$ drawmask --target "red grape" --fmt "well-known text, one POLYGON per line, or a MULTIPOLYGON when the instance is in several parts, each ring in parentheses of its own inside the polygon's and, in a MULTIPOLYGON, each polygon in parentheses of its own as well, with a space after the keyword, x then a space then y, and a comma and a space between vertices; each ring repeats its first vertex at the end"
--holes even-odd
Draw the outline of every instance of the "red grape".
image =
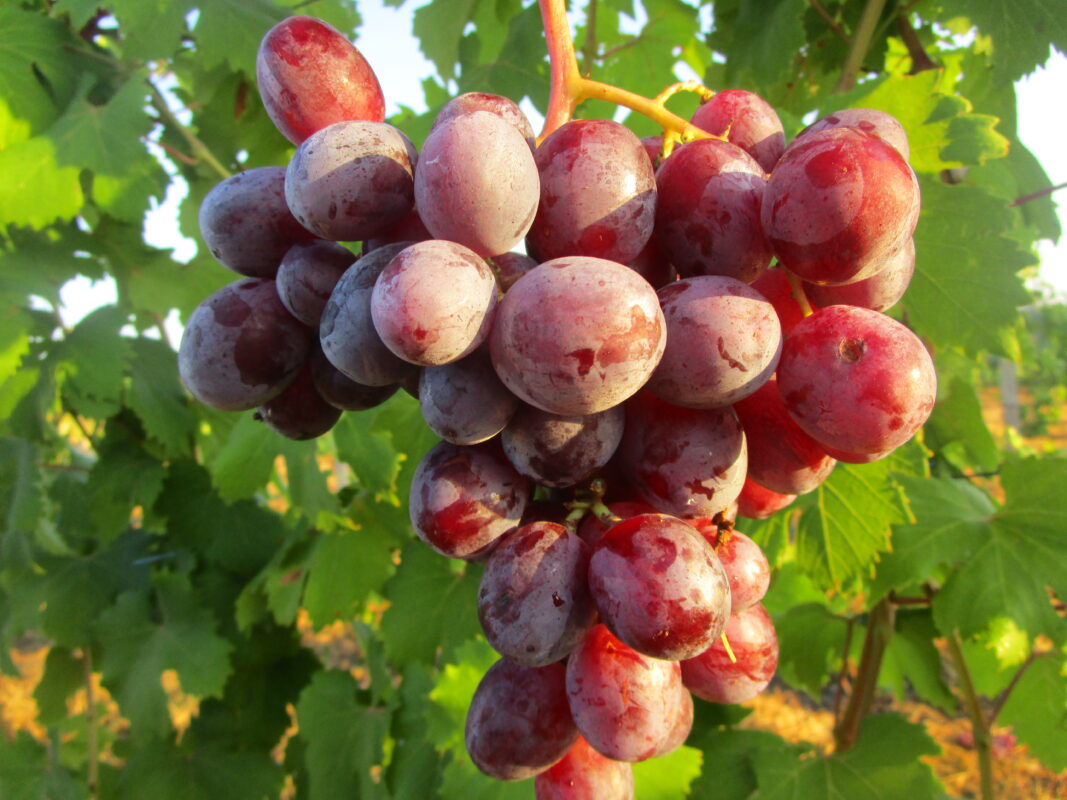
POLYGON ((782 123, 771 105, 754 93, 737 89, 727 89, 718 92, 709 100, 701 105, 692 116, 692 123, 712 134, 727 136, 727 141, 743 149, 757 161, 764 172, 771 173, 785 148, 785 137, 782 123))
POLYGON ((486 111, 499 117, 513 126, 527 142, 531 150, 535 149, 535 136, 533 128, 529 120, 516 103, 508 98, 498 95, 480 92, 469 92, 458 95, 447 102, 438 113, 434 120, 431 130, 435 129, 457 116, 478 111, 486 111))
POLYGON ((751 519, 765 519, 780 510, 790 505, 796 498, 796 494, 785 494, 773 491, 761 485, 749 476, 746 480, 738 501, 738 515, 751 519))
POLYGON ((805 293, 812 305, 819 307, 834 305, 847 305, 863 307, 878 311, 886 311, 902 298, 913 276, 915 265, 915 248, 913 238, 908 238, 900 249, 889 258, 885 266, 869 278, 843 285, 825 286, 805 282, 803 286, 805 293))
POLYGON ((352 411, 367 410, 383 403, 391 397, 398 388, 396 384, 381 386, 367 386, 353 381, 331 364, 323 352, 318 342, 314 342, 310 359, 313 379, 315 387, 321 396, 330 404, 342 410, 352 411))
POLYGON ((535 777, 535 800, 634 800, 634 783, 632 766, 628 763, 607 758, 596 751, 580 735, 562 760, 535 777))
POLYGON ((772 620, 762 604, 757 603, 731 616, 724 633, 736 660, 731 659, 724 644, 720 639, 704 653, 680 663, 684 684, 694 695, 710 702, 729 704, 746 702, 764 690, 771 680, 777 667, 779 651, 777 638, 772 620))
POLYGON ((800 133, 798 137, 832 128, 844 127, 853 128, 879 137, 895 148, 906 161, 910 156, 910 150, 906 132, 898 120, 888 113, 876 109, 850 108, 835 112, 818 120, 800 133))

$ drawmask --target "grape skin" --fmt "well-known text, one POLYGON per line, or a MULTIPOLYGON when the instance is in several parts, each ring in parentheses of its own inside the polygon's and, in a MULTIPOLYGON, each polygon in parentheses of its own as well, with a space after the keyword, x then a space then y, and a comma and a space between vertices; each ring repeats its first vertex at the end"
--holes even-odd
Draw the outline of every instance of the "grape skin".
POLYGON ((414 198, 413 176, 417 159, 416 150, 406 135, 392 126, 381 122, 347 121, 333 124, 315 133, 300 145, 286 169, 285 184, 286 201, 293 214, 307 229, 324 238, 337 241, 363 240, 383 233, 401 221, 413 208, 414 198))
POLYGON ((655 290, 631 269, 615 262, 586 257, 567 257, 543 263, 521 277, 505 295, 500 304, 490 336, 490 350, 494 366, 505 385, 527 403, 561 416, 587 415, 621 404, 647 381, 662 355, 666 342, 666 327, 655 290))
POLYGON ((275 432, 287 438, 300 441, 316 438, 328 432, 340 418, 341 410, 324 399, 317 389, 314 381, 310 359, 291 384, 279 394, 258 408, 256 416, 275 432))
POLYGON ((616 638, 604 625, 599 624, 593 627, 566 662, 566 686, 570 709, 579 732, 594 749, 610 759, 632 762, 642 761, 657 755, 676 732, 682 690, 680 663, 651 658, 640 654, 616 638))
POLYGON ((580 735, 563 759, 535 778, 535 800, 634 800, 634 786, 633 769, 629 763, 606 758, 596 751, 580 735))
POLYGON ((289 314, 279 299, 273 279, 247 278, 223 287, 200 303, 190 316, 184 331, 178 354, 179 374, 183 384, 201 403, 221 410, 238 411, 256 408, 281 393, 296 377, 309 354, 313 332, 289 314))
POLYGON ((326 357, 318 342, 313 342, 312 352, 310 357, 312 377, 316 389, 325 401, 341 410, 350 411, 367 410, 383 403, 395 393, 398 387, 396 384, 381 386, 366 386, 353 381, 333 366, 326 357))
POLYGON ((714 550, 727 576, 730 588, 730 615, 742 610, 763 599, 770 585, 770 566, 762 550, 750 537, 734 529, 720 531, 715 521, 704 518, 690 521, 714 550))
POLYGON ((385 114, 384 98, 375 74, 360 52, 338 30, 321 20, 304 16, 292 16, 278 23, 263 37, 256 57, 256 79, 265 110, 279 131, 296 146, 315 132, 333 123, 346 120, 383 121, 385 114))
POLYGON ((787 149, 768 181, 761 211, 763 230, 782 265, 805 281, 823 284, 842 284, 863 279, 875 274, 914 231, 919 211, 919 187, 915 174, 896 150, 879 138, 850 128, 834 128, 800 137, 787 149))
POLYGON ((800 323, 786 341, 778 371, 778 385, 786 409, 797 424, 818 443, 847 454, 882 455, 908 441, 929 417, 936 399, 936 375, 931 357, 919 338, 902 324, 885 315, 869 309, 838 305, 820 309, 800 323))
POLYGON ((408 245, 402 243, 383 246, 360 258, 344 273, 334 288, 321 316, 319 331, 321 346, 329 361, 346 376, 360 384, 368 386, 386 386, 404 382, 416 371, 415 367, 399 358, 386 347, 374 327, 371 310, 371 297, 377 278, 393 257, 408 245))
POLYGON ((253 277, 274 278, 283 257, 294 244, 314 239, 313 234, 302 226, 292 214, 286 202, 284 193, 285 169, 274 165, 246 170, 214 185, 201 204, 198 217, 201 234, 212 256, 226 267, 242 275, 253 277))
POLYGON ((540 179, 540 203, 527 239, 528 252, 541 262, 567 256, 592 256, 626 264, 636 258, 652 234, 656 200, 656 183, 654 173, 641 141, 625 127, 610 120, 571 120, 549 135, 536 150, 536 161, 540 179))
POLYGON ((589 560, 589 549, 583 540, 560 524, 549 522, 533 522, 522 527, 502 540, 490 555, 481 579, 477 602, 478 616, 487 639, 494 649, 512 662, 526 666, 543 666, 566 657, 575 647, 595 621, 596 610, 588 590, 586 576, 589 560))
POLYGON ((493 369, 485 348, 481 348, 464 358, 446 365, 425 368, 421 371, 418 396, 422 416, 427 425, 444 440, 461 445, 475 444, 489 439, 500 433, 512 418, 520 402, 501 382, 493 369))
POLYGON ((484 111, 494 114, 513 126, 526 141, 532 152, 536 146, 534 130, 529 120, 516 103, 508 98, 498 95, 480 92, 469 92, 458 95, 447 102, 438 113, 434 120, 431 131, 446 123, 455 117, 479 111, 484 111))
POLYGON ((842 127, 854 128, 879 137, 896 149, 906 161, 910 158, 910 149, 906 132, 898 120, 888 113, 875 109, 849 108, 835 112, 818 120, 798 134, 798 138, 806 135, 833 128, 842 127))
POLYGON ((409 497, 409 511, 411 522, 419 538, 443 555, 454 558, 473 559, 485 557, 500 538, 518 526, 529 497, 528 482, 512 468, 498 448, 488 443, 465 447, 442 442, 433 447, 421 460, 412 479, 409 497))
POLYGON ((315 241, 295 245, 287 251, 278 268, 276 283, 280 299, 292 315, 305 324, 317 328, 320 324, 322 312, 338 280, 356 259, 348 249, 336 243, 324 241, 315 241))
POLYGON ((518 471, 543 485, 559 488, 573 486, 589 478, 609 461, 621 440, 625 424, 625 412, 621 405, 593 414, 581 416, 561 416, 548 413, 531 406, 523 405, 503 430, 501 442, 509 459, 518 471))
POLYGON ((601 538, 591 556, 589 568, 589 588, 604 623, 615 636, 639 653, 658 659, 677 660, 692 657, 707 649, 724 628, 731 604, 729 580, 711 545, 701 537, 693 535, 693 527, 679 519, 663 514, 644 514, 618 523, 601 538))
POLYGON ((533 777, 563 758, 579 735, 570 714, 565 687, 565 669, 559 662, 541 667, 523 667, 502 659, 492 666, 479 683, 469 706, 465 728, 465 744, 474 764, 484 773, 500 780, 515 781, 533 777))
POLYGON ((613 460, 639 499, 666 513, 681 517, 712 517, 732 504, 740 493, 748 466, 748 457, 744 431, 731 407, 704 410, 688 409, 665 403, 645 389, 627 404, 627 423, 622 442, 613 460))
POLYGON ((660 289, 658 294, 667 325, 667 345, 663 356, 648 384, 650 391, 672 404, 695 408, 713 408, 732 404, 753 393, 769 379, 777 366, 782 346, 781 326, 773 306, 755 290, 737 279, 720 276, 699 276, 674 282, 660 289))
POLYGON ((736 661, 731 660, 722 641, 718 640, 705 652, 681 663, 683 682, 694 695, 710 702, 725 704, 736 704, 751 700, 768 686, 778 665, 779 647, 773 622, 762 604, 757 603, 733 615, 726 626, 725 634, 736 661))
POLYGON ((884 312, 897 303, 903 296, 913 276, 915 267, 915 248, 913 239, 909 238, 901 248, 892 255, 881 269, 869 278, 839 286, 824 286, 805 282, 802 287, 812 306, 846 305, 857 306, 884 312))
POLYGON ((709 139, 692 142, 677 150, 661 166, 656 176, 658 192, 654 238, 683 278, 698 275, 725 275, 750 285, 766 269, 772 258, 772 249, 762 230, 761 209, 766 183, 761 166, 743 150, 730 143, 709 139))
POLYGON ((435 128, 426 139, 415 174, 415 201, 427 229, 436 237, 460 243, 484 258, 510 251, 523 239, 535 217, 539 193, 539 180, 533 155, 525 139, 511 123, 488 111, 477 111, 453 117, 435 128))
POLYGON ((492 324, 497 304, 497 285, 492 271, 485 261, 463 245, 450 241, 431 240, 410 245, 392 258, 378 277, 372 291, 370 305, 373 324, 383 343, 400 359, 423 366, 438 366, 456 361, 473 352, 485 339, 492 324))
POLYGON ((737 89, 726 89, 718 92, 694 112, 691 120, 694 125, 712 134, 727 136, 727 141, 739 147, 753 157, 764 172, 771 173, 785 149, 785 135, 781 121, 771 105, 754 93, 737 89))
POLYGON ((746 481, 738 500, 738 515, 755 520, 768 518, 778 511, 790 505, 796 498, 796 494, 785 494, 773 491, 761 485, 749 476, 746 481))

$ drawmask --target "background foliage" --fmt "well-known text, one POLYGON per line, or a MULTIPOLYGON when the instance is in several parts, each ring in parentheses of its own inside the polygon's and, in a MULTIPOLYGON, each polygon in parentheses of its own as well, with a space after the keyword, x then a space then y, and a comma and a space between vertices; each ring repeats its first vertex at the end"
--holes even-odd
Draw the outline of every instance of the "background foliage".
MULTIPOLYGON (((201 197, 229 171, 286 162, 291 151, 258 104, 253 65, 259 39, 272 24, 293 12, 320 16, 349 33, 360 25, 359 3, 336 0, 8 0, 0 5, 0 597, 0 668, 13 674, 11 653, 44 643, 51 648, 36 695, 39 726, 0 740, 0 796, 23 798, 266 798, 483 798, 532 797, 530 784, 504 785, 480 777, 462 751, 462 723, 469 697, 494 655, 480 636, 473 604, 480 567, 447 562, 413 539, 404 508, 412 468, 433 441, 408 396, 343 420, 316 443, 287 443, 247 415, 215 412, 191 401, 180 385, 164 322, 235 278, 203 251, 186 264, 144 241, 144 217, 179 174, 190 188, 180 207, 180 230, 195 238, 201 197), (59 289, 76 276, 114 278, 119 299, 68 328, 59 316, 59 289), (348 670, 330 669, 309 630, 352 622, 348 670), (88 705, 75 715, 68 704, 89 687, 88 705)), ((651 97, 673 80, 680 62, 714 88, 741 87, 760 92, 778 108, 791 136, 811 117, 851 105, 893 112, 907 127, 923 193, 916 277, 897 314, 919 333, 937 356, 941 397, 924 437, 880 463, 839 467, 825 486, 769 522, 741 526, 760 539, 778 570, 768 602, 782 639, 781 679, 818 700, 846 669, 855 692, 867 680, 954 713, 962 706, 998 717, 1053 770, 1067 769, 1067 682, 1064 678, 1067 457, 1004 447, 981 421, 979 391, 991 357, 1049 366, 1041 391, 1063 391, 1064 315, 1039 308, 1024 282, 1036 240, 1061 234, 1050 199, 1011 203, 1050 184, 1040 165, 1017 139, 1013 82, 1067 46, 1067 18, 1048 0, 885 2, 869 42, 856 33, 867 4, 858 0, 679 0, 631 0, 592 0, 578 5, 576 43, 584 72, 651 97), (878 631, 886 643, 871 672, 860 662, 878 631), (855 82, 841 76, 854 49, 861 56, 855 82)), ((921 728, 894 714, 859 714, 856 737, 830 755, 767 733, 733 729, 744 712, 702 705, 688 745, 667 759, 637 766, 639 798, 758 797, 937 798, 944 792, 921 757, 938 749, 921 728)), ((393 121, 420 143, 438 106, 457 91, 490 91, 546 108, 548 67, 537 5, 513 0, 448 0, 416 9, 413 32, 439 74, 423 84, 429 113, 403 110, 393 121)), ((589 102, 580 114, 610 117, 615 109, 589 102)), ((656 132, 647 119, 626 120, 641 135, 656 132)), ((693 101, 679 97, 675 108, 688 116, 693 101)))

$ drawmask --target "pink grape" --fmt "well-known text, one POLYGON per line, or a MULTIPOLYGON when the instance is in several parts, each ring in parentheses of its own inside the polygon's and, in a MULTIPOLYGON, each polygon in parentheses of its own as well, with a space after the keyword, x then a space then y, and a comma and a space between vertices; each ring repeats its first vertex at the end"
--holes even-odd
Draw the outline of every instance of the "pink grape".
POLYGON ((656 199, 656 184, 653 169, 638 137, 619 123, 602 119, 583 119, 569 121, 549 135, 536 150, 536 162, 540 177, 540 203, 527 239, 527 250, 541 262, 567 256, 591 256, 627 264, 637 256, 652 234, 656 199))
POLYGON ((778 371, 778 383, 784 405, 797 424, 816 441, 843 453, 863 455, 883 454, 908 441, 930 416, 936 399, 936 376, 932 359, 918 337, 902 324, 885 315, 869 309, 838 305, 820 309, 800 323, 786 341, 778 371))
POLYGON ((534 778, 535 800, 634 800, 634 782, 632 766, 628 763, 607 758, 596 751, 580 735, 563 759, 534 778))
POLYGON ((796 494, 785 494, 773 491, 762 486, 749 476, 746 480, 738 501, 738 515, 751 519, 764 519, 789 506, 796 498, 796 494))
POLYGON ((757 161, 764 172, 771 173, 785 148, 785 135, 781 121, 771 105, 754 93, 737 89, 727 89, 718 92, 709 100, 701 105, 692 116, 692 123, 712 134, 725 135, 728 141, 744 150, 757 161))
POLYGON ((480 92, 469 92, 458 95, 447 102, 438 113, 434 120, 431 131, 459 116, 479 111, 486 111, 499 117, 514 127, 526 141, 532 152, 535 148, 535 135, 531 122, 515 102, 503 96, 480 92))
POLYGON ((487 639, 494 649, 510 661, 527 666, 543 666, 564 658, 574 649, 595 621, 596 611, 586 581, 590 550, 583 540, 560 524, 549 522, 532 522, 506 536, 490 555, 481 579, 478 597, 478 616, 487 639))
POLYGON ((514 470, 497 447, 489 443, 465 447, 442 442, 433 447, 421 460, 412 479, 409 498, 410 519, 418 536, 440 554, 454 558, 471 559, 485 557, 500 538, 517 527, 529 497, 528 482, 514 470))
POLYGON ((748 536, 732 528, 721 528, 713 519, 702 518, 688 521, 713 548, 727 576, 730 589, 730 614, 736 613, 763 599, 770 585, 770 566, 761 548, 748 536))
POLYGON ((756 290, 772 304, 778 316, 783 336, 787 336, 792 330, 804 317, 804 311, 793 295, 793 287, 786 272, 774 266, 764 271, 756 281, 752 283, 752 288, 756 290))
POLYGON ((615 262, 589 257, 567 257, 543 263, 522 276, 505 295, 498 308, 490 339, 490 351, 495 369, 507 387, 526 402, 551 413, 566 416, 591 414, 619 404, 645 384, 661 357, 666 343, 666 328, 658 299, 652 287, 631 269, 615 262))
POLYGON ((852 108, 841 110, 821 118, 800 133, 799 137, 832 128, 844 127, 853 128, 879 137, 896 149, 906 161, 910 158, 910 150, 906 132, 900 122, 890 114, 876 109, 852 108))
POLYGON ((292 16, 278 23, 262 39, 256 58, 256 78, 262 100, 269 116, 280 132, 297 146, 318 130, 336 122, 347 120, 368 120, 380 122, 384 119, 384 97, 374 72, 363 56, 342 33, 322 20, 304 16, 292 16))
POLYGON ((676 660, 692 657, 707 649, 724 628, 731 606, 729 579, 711 545, 694 533, 692 526, 677 518, 661 514, 648 514, 633 517, 616 524, 597 543, 589 563, 589 588, 603 622, 619 639, 638 652, 654 658, 676 660))
POLYGON ((684 685, 696 696, 710 702, 725 704, 741 703, 752 699, 768 686, 777 667, 779 654, 778 642, 773 622, 762 604, 757 603, 731 616, 724 634, 737 661, 731 660, 725 645, 720 639, 705 652, 681 663, 684 685))
POLYGON ((320 323, 323 310, 337 282, 347 269, 356 261, 356 257, 346 248, 336 243, 319 240, 295 245, 286 252, 281 261, 276 278, 279 297, 291 314, 305 324, 317 328, 320 323))
POLYGON ((497 779, 513 781, 530 778, 542 772, 564 757, 577 738, 578 733, 570 713, 565 684, 565 670, 560 662, 541 667, 519 666, 502 659, 492 666, 479 683, 468 710, 465 728, 465 743, 472 760, 481 771, 497 779))
POLYGON ((915 248, 913 239, 909 238, 900 249, 893 254, 882 268, 869 278, 839 286, 825 286, 807 283, 803 284, 804 292, 813 306, 846 305, 857 306, 885 312, 903 297, 914 273, 915 265, 915 248))

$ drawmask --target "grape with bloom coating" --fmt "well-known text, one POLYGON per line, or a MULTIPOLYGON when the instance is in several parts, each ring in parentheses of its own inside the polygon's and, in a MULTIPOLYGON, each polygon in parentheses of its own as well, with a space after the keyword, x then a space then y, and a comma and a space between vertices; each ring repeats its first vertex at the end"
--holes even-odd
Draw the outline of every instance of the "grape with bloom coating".
POLYGON ((281 260, 276 278, 279 297, 291 314, 305 324, 317 328, 320 323, 323 310, 333 290, 340 278, 356 259, 348 249, 333 242, 318 240, 310 242, 298 244, 289 249, 281 260))
POLYGON ((512 418, 519 406, 519 401, 500 381, 492 367, 485 347, 457 361, 445 365, 425 367, 420 373, 418 397, 422 416, 427 425, 444 440, 461 445, 475 444, 489 439, 500 433, 512 418))
POLYGON ((725 704, 737 704, 752 699, 769 685, 778 664, 779 646, 773 622, 762 604, 758 603, 730 616, 725 632, 733 659, 720 638, 705 652, 691 659, 681 662, 682 675, 685 686, 695 695, 710 702, 725 704))
POLYGON ((545 262, 523 275, 501 300, 490 337, 492 363, 506 386, 523 400, 550 413, 566 416, 591 414, 619 404, 636 392, 648 379, 659 362, 666 343, 666 326, 656 293, 644 279, 628 267, 599 258, 569 257, 545 262))
POLYGON ((694 112, 691 123, 713 134, 726 136, 727 141, 743 149, 757 161, 764 172, 771 173, 785 149, 785 136, 782 122, 771 105, 758 95, 745 90, 727 89, 718 92, 694 112))
POLYGON ((594 414, 579 416, 561 416, 548 413, 531 406, 523 405, 502 432, 501 443, 509 459, 519 472, 546 486, 559 488, 573 486, 589 478, 609 461, 617 448, 624 430, 625 412, 621 405, 594 414))

